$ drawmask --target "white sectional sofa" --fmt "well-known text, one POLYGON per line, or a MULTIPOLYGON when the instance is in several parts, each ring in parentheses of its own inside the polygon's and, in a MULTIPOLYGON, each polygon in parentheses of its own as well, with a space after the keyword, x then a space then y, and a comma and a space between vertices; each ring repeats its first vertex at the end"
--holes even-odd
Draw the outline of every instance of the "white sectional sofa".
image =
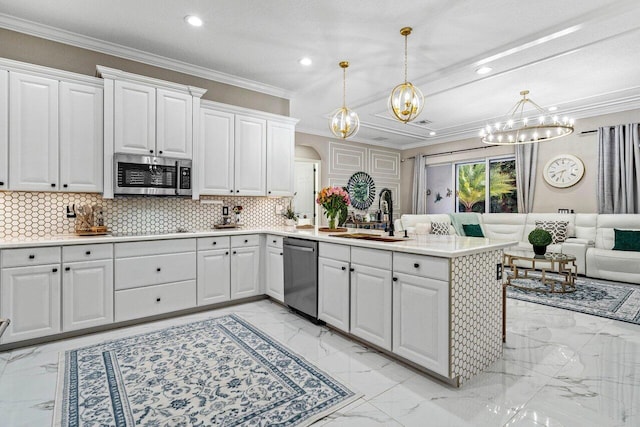
MULTIPOLYGON (((576 256, 577 273, 591 277, 640 284, 640 252, 612 250, 614 243, 614 229, 640 230, 640 214, 572 214, 538 213, 523 214, 513 213, 491 213, 487 214, 477 214, 477 221, 468 223, 479 223, 486 238, 518 241, 518 247, 531 250, 531 245, 528 241, 528 235, 535 227, 536 221, 568 221, 568 237, 564 242, 548 246, 548 250, 576 256)), ((413 232, 416 224, 422 222, 452 222, 448 214, 432 215, 405 215, 395 222, 395 227, 398 232, 406 230, 413 232)), ((456 230, 451 226, 453 235, 456 230)))

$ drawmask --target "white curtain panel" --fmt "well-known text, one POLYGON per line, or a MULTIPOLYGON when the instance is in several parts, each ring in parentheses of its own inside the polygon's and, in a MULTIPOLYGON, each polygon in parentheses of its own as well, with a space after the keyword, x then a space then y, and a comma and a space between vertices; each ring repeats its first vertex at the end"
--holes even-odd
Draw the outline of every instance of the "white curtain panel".
POLYGON ((519 213, 531 213, 533 209, 534 196, 535 190, 536 170, 538 150, 538 143, 519 144, 515 146, 516 181, 517 193, 517 205, 519 213))
POLYGON ((414 160, 414 172, 412 190, 412 214, 426 214, 426 190, 427 186, 426 179, 426 157, 417 153, 414 160))
POLYGON ((599 213, 640 213, 640 140, 639 135, 640 125, 639 123, 598 128, 598 176, 597 197, 599 213))

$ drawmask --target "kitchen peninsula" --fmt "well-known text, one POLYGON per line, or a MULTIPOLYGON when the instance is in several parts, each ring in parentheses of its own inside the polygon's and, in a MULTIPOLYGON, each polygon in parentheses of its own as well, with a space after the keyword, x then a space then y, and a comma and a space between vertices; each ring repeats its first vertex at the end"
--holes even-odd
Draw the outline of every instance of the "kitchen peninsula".
POLYGON ((428 235, 400 241, 386 242, 345 238, 315 230, 295 230, 282 227, 214 231, 210 230, 143 235, 79 237, 72 235, 1 240, 2 298, 0 316, 12 318, 12 323, 0 342, 0 351, 47 339, 60 338, 150 319, 212 308, 216 304, 243 301, 268 295, 282 303, 282 238, 292 237, 319 241, 319 284, 318 317, 333 328, 367 343, 455 385, 459 385, 485 369, 502 355, 502 291, 501 268, 503 249, 516 242, 465 237, 428 235), (26 282, 31 291, 24 292, 26 282))

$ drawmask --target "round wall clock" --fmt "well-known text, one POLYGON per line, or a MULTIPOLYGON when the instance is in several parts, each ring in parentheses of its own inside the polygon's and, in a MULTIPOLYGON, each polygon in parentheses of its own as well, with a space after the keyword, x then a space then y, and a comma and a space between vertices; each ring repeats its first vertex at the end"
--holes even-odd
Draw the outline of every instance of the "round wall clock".
POLYGON ((585 170, 583 162, 578 157, 568 154, 563 154, 554 157, 548 161, 544 168, 543 173, 544 178, 549 185, 559 188, 566 188, 575 185, 583 177, 585 170))
POLYGON ((349 194, 352 206, 357 209, 361 210, 365 210, 369 208, 375 198, 375 185, 373 180, 366 172, 357 172, 350 177, 347 186, 347 190, 349 194))

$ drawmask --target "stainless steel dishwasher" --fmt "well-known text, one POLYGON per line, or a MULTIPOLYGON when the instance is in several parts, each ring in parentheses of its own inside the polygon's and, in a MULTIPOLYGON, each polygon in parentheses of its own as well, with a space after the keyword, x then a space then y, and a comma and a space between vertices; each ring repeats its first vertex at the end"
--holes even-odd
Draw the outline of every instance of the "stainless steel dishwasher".
POLYGON ((318 292, 317 271, 318 243, 315 241, 286 237, 283 243, 284 265, 284 301, 286 305, 310 318, 317 323, 317 310, 318 292))

